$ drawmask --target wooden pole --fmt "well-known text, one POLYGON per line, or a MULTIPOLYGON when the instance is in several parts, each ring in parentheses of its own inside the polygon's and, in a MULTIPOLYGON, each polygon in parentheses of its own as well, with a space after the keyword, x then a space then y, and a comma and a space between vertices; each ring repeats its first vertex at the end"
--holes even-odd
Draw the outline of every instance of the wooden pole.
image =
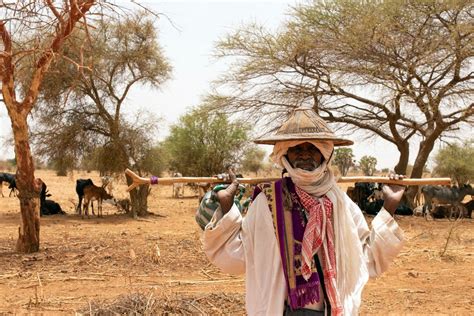
MULTIPOLYGON (((377 183, 405 185, 451 185, 451 178, 419 178, 396 180, 389 179, 388 177, 377 177, 361 176, 359 177, 342 177, 338 179, 338 183, 372 182, 377 183)), ((215 177, 168 177, 166 178, 157 178, 157 184, 190 183, 197 183, 201 182, 208 183, 230 183, 230 181, 226 181, 215 177)), ((142 177, 139 176, 130 170, 126 168, 125 173, 132 178, 133 182, 126 190, 129 191, 142 184, 151 184, 151 179, 142 177)), ((281 178, 279 177, 274 178, 270 177, 268 178, 237 178, 240 183, 258 184, 257 183, 276 181, 281 178)))

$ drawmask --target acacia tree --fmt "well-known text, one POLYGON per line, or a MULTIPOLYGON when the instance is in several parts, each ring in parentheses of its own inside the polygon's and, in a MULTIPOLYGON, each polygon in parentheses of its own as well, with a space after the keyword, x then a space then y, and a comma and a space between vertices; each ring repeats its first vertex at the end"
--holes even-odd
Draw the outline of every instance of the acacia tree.
POLYGON ((349 170, 354 164, 354 156, 351 148, 339 148, 335 150, 334 164, 338 167, 342 175, 342 176, 346 176, 349 170))
POLYGON ((247 140, 247 129, 242 122, 230 122, 226 114, 210 113, 201 106, 180 117, 179 122, 170 128, 170 134, 164 142, 164 146, 168 152, 169 160, 169 165, 172 170, 176 170, 186 176, 208 176, 226 171, 228 164, 237 164, 245 148, 245 144, 247 140))
POLYGON ((263 160, 265 156, 265 151, 255 146, 252 146, 246 150, 243 157, 241 164, 242 164, 242 170, 252 172, 258 175, 258 171, 260 171, 263 167, 263 160))
POLYGON ((474 157, 474 140, 465 141, 462 145, 458 144, 449 144, 438 152, 435 157, 435 166, 433 172, 436 175, 443 176, 447 176, 454 180, 458 185, 462 185, 474 181, 474 166, 472 162, 472 157, 474 157))
POLYGON ((2 44, 0 55, 0 77, 2 81, 2 90, 3 102, 7 109, 12 125, 14 144, 17 166, 16 181, 19 192, 21 219, 19 231, 19 236, 16 246, 17 251, 29 253, 39 251, 40 222, 39 217, 39 194, 41 187, 41 180, 35 180, 34 173, 35 169, 30 147, 30 142, 27 119, 35 105, 44 76, 54 59, 59 56, 67 38, 74 30, 79 20, 84 20, 83 26, 87 27, 86 14, 97 1, 91 0, 79 0, 67 2, 35 1, 2 2, 2 7, 0 25, 0 33, 2 44), (20 91, 20 86, 16 78, 26 69, 22 67, 22 60, 29 55, 34 62, 33 70, 26 86, 20 91), (24 40, 35 38, 29 42, 24 40))
POLYGON ((374 172, 376 171, 377 159, 374 157, 365 155, 360 159, 359 164, 360 168, 366 176, 373 176, 374 172))
POLYGON ((470 0, 435 1, 357 1, 333 0, 304 3, 292 9, 289 20, 276 33, 257 25, 247 26, 231 34, 217 45, 217 57, 232 57, 237 60, 223 77, 216 91, 209 99, 216 108, 247 114, 249 119, 273 123, 280 123, 294 107, 310 104, 327 121, 342 124, 348 131, 360 129, 394 144, 400 153, 399 160, 394 170, 404 175, 409 161, 409 141, 421 138, 411 177, 421 177, 423 169, 437 139, 450 136, 463 125, 472 128, 474 112, 472 63, 474 55, 472 19, 473 5, 470 0))
MULTIPOLYGON (((128 93, 136 86, 145 84, 156 88, 169 78, 171 68, 158 44, 157 35, 152 20, 142 11, 120 20, 103 19, 97 22, 94 29, 88 31, 91 38, 89 49, 81 51, 81 57, 89 67, 85 68, 71 67, 66 62, 60 63, 49 72, 42 96, 42 107, 38 114, 41 128, 36 134, 38 153, 56 160, 63 160, 65 152, 77 159, 86 159, 94 152, 99 154, 98 160, 104 172, 121 173, 129 166, 141 174, 152 171, 145 168, 147 156, 152 152, 154 131, 158 122, 149 114, 139 113, 134 121, 123 113, 128 93), (103 148, 99 152, 95 151, 97 147, 103 148)), ((130 192, 132 215, 147 215, 148 186, 141 186, 130 192)), ((72 48, 64 54, 70 58, 78 57, 79 47, 87 35, 79 29, 70 40, 72 48)), ((131 184, 131 179, 127 178, 127 183, 131 184)))

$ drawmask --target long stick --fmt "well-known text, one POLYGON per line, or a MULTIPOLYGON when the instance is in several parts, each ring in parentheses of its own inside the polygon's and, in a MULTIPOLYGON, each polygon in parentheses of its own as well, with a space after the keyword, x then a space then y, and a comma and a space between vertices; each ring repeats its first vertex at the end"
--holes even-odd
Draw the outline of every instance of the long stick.
MULTIPOLYGON (((418 178, 398 180, 392 180, 387 177, 376 177, 362 176, 360 177, 343 177, 339 178, 338 182, 341 183, 368 182, 372 182, 388 184, 409 185, 451 185, 451 178, 424 178, 422 179, 418 178)), ((229 183, 229 181, 224 181, 215 177, 168 177, 166 178, 154 178, 157 184, 189 183, 197 183, 201 182, 206 183, 229 183)), ((132 178, 133 182, 127 189, 127 191, 131 191, 138 186, 144 184, 152 184, 151 178, 145 178, 139 176, 127 168, 124 173, 132 178)), ((238 178, 239 182, 242 183, 256 184, 258 183, 275 181, 281 178, 277 177, 271 177, 265 178, 238 178)))

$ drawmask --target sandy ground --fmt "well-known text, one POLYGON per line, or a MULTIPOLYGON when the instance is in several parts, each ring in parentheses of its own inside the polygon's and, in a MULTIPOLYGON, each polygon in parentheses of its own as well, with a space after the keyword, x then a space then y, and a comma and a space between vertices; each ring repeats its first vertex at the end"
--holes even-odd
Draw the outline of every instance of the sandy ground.
MULTIPOLYGON (((143 219, 134 220, 118 212, 114 206, 104 205, 104 218, 82 219, 73 213, 76 201, 75 184, 77 178, 92 178, 96 184, 101 183, 97 174, 76 173, 69 177, 56 177, 52 171, 38 170, 36 176, 42 178, 47 184, 53 200, 60 203, 67 214, 41 218, 41 251, 34 254, 19 254, 14 252, 20 219, 18 198, 0 197, 0 314, 30 313, 35 315, 68 314, 91 311, 94 307, 120 300, 119 295, 130 296, 140 292, 156 304, 160 313, 177 314, 244 314, 244 277, 224 274, 209 264, 201 249, 199 229, 193 219, 198 201, 194 193, 186 187, 184 199, 173 199, 171 186, 153 187, 149 201, 150 211, 156 214, 143 219)), ((474 313, 474 223, 471 218, 455 223, 444 220, 428 222, 421 218, 399 216, 398 220, 405 233, 408 242, 389 271, 379 278, 369 282, 364 291, 361 315, 469 315, 474 313)), ((116 197, 126 197, 125 184, 114 184, 113 192, 116 197)))

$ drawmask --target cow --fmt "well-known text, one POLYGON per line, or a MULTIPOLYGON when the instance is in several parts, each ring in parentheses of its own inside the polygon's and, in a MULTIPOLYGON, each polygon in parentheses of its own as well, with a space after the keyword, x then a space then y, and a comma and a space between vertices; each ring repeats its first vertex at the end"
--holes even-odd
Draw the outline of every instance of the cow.
POLYGON ((466 216, 467 218, 471 218, 472 217, 472 213, 474 209, 474 200, 471 200, 471 201, 464 203, 463 204, 466 210, 466 216))
POLYGON ((450 220, 455 220, 461 218, 471 218, 472 214, 472 210, 474 206, 474 200, 469 201, 471 202, 465 203, 460 203, 459 205, 443 204, 434 204, 432 210, 426 215, 430 215, 431 218, 436 219, 448 218, 450 220))
POLYGON ((373 188, 372 194, 366 199, 370 202, 371 202, 379 200, 383 200, 383 193, 381 189, 381 185, 377 184, 375 184, 373 188))
POLYGON ((42 181, 41 182, 42 184, 42 188, 40 194, 40 216, 48 215, 61 214, 65 214, 65 213, 61 208, 59 204, 52 200, 46 199, 46 197, 50 197, 52 195, 48 192, 46 184, 42 181))
MULTIPOLYGON (((184 195, 184 183, 173 183, 173 198, 182 198, 184 195)), ((174 177, 182 177, 182 174, 178 172, 175 172, 171 175, 174 177)))
POLYGON ((16 182, 16 178, 14 178, 11 182, 9 186, 8 185, 8 189, 10 189, 9 198, 10 196, 11 198, 12 192, 14 196, 17 196, 16 192, 17 190, 16 182))
POLYGON ((92 180, 90 179, 77 179, 76 182, 76 192, 78 196, 78 201, 79 199, 78 205, 76 209, 76 213, 81 214, 82 208, 82 202, 84 194, 84 189, 85 187, 90 185, 94 185, 92 180))
MULTIPOLYGON (((382 188, 383 184, 375 183, 356 183, 356 187, 349 187, 347 193, 350 198, 358 204, 361 209, 370 215, 377 215, 384 203, 383 196, 382 188)), ((413 210, 407 206, 407 203, 402 201, 399 205, 395 211, 395 214, 400 215, 413 215, 413 210)))
POLYGON ((433 209, 431 209, 429 213, 433 219, 437 219, 448 218, 451 216, 452 216, 453 211, 452 210, 452 205, 446 204, 438 204, 433 207, 433 209))
POLYGON ((471 185, 466 184, 460 187, 447 187, 427 185, 422 187, 421 190, 424 196, 425 201, 423 209, 424 213, 433 211, 433 201, 437 204, 448 204, 452 205, 456 209, 460 209, 462 201, 466 195, 474 195, 474 190, 471 185))
POLYGON ((41 216, 48 215, 53 215, 58 214, 65 215, 66 213, 62 210, 60 205, 56 202, 52 200, 48 199, 46 199, 41 206, 40 213, 41 216))
POLYGON ((2 196, 3 197, 4 197, 3 190, 3 182, 4 182, 8 183, 8 187, 10 190, 9 197, 11 197, 12 193, 16 196, 16 192, 15 190, 17 189, 16 185, 16 181, 15 174, 7 173, 0 173, 0 192, 2 196))
MULTIPOLYGON (((89 214, 88 210, 90 202, 91 204, 95 199, 98 203, 97 210, 98 210, 97 215, 98 217, 102 217, 102 202, 110 202, 116 206, 116 202, 112 195, 106 192, 105 187, 100 187, 93 185, 88 185, 83 188, 84 197, 83 195, 84 201, 83 211, 82 214, 83 219, 85 214, 89 219, 89 214)), ((92 212, 94 215, 93 204, 92 206, 92 212)))
POLYGON ((368 203, 368 199, 372 194, 375 188, 376 188, 376 184, 372 183, 360 182, 356 182, 354 187, 353 188, 351 187, 348 193, 349 197, 359 206, 361 210, 366 210, 368 203))

